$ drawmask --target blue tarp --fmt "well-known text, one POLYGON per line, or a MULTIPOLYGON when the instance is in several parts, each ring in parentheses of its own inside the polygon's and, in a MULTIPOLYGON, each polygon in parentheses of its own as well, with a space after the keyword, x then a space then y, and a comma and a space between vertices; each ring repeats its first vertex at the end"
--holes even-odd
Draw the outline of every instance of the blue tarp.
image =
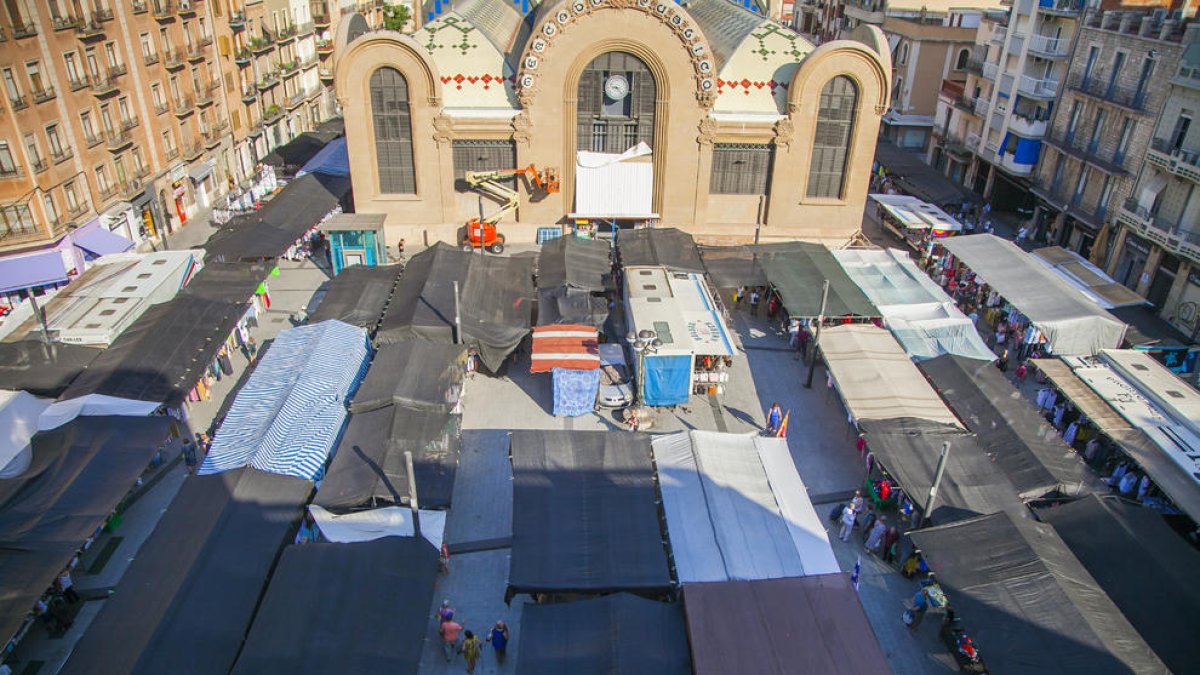
POLYGON ((595 408, 600 379, 600 369, 578 370, 562 368, 552 368, 553 386, 553 415, 558 416, 579 416, 592 412, 595 408))
POLYGON ((691 357, 687 355, 660 355, 645 357, 644 397, 645 403, 652 406, 668 406, 686 403, 690 395, 691 383, 691 357))
POLYGON ((217 473, 249 465, 264 471, 314 480, 321 475, 327 458, 338 439, 346 418, 346 403, 367 371, 370 352, 366 331, 335 320, 284 330, 270 345, 231 407, 215 438, 209 454, 200 468, 199 474, 217 473))
POLYGON ((298 173, 297 177, 310 173, 314 173, 340 177, 350 177, 350 171, 347 146, 345 137, 340 137, 331 141, 306 163, 298 173))

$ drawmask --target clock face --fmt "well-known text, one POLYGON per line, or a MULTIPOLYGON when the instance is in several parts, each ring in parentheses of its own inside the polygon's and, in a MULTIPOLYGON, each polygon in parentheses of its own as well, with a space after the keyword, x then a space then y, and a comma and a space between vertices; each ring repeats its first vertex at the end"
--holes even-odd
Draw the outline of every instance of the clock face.
POLYGON ((604 92, 607 97, 614 101, 621 101, 629 92, 629 84, 626 78, 621 75, 612 75, 604 82, 604 92))

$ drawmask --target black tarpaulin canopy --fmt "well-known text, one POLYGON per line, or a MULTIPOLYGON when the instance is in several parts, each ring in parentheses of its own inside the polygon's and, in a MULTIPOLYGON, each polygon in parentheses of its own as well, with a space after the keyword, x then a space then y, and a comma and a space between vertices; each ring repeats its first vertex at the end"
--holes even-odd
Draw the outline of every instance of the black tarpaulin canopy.
POLYGON ((352 413, 364 412, 395 404, 425 410, 445 412, 454 406, 462 379, 466 347, 462 345, 433 343, 420 340, 407 340, 398 343, 382 345, 376 352, 366 376, 356 392, 349 408, 352 413))
POLYGON ((110 417, 79 417, 60 427, 35 434, 31 440, 31 464, 20 476, 0 481, 0 639, 7 641, 19 628, 28 611, 93 532, 108 518, 142 473, 167 434, 167 417, 110 417))
POLYGON ((460 417, 444 411, 419 410, 397 405, 392 405, 352 415, 316 497, 313 503, 331 510, 343 510, 382 504, 407 504, 409 499, 408 474, 404 456, 405 451, 412 451, 419 504, 424 508, 447 508, 451 505, 455 477, 461 449, 459 425, 460 417))
POLYGON ((414 675, 418 672, 437 572, 438 552, 423 538, 384 537, 373 541, 354 543, 294 545, 285 549, 231 675, 294 675, 298 673, 386 673, 390 675, 414 675))
POLYGON ((207 476, 189 476, 115 589, 73 651, 61 674, 68 675, 174 674, 179 675, 227 673, 233 665, 273 565, 282 546, 290 540, 303 514, 302 507, 313 489, 310 481, 244 468, 207 476))
POLYGON ((326 131, 319 130, 301 133, 286 144, 280 146, 263 158, 262 163, 285 169, 287 173, 293 174, 301 168, 331 141, 342 135, 342 131, 333 129, 326 131))
POLYGON ((599 292, 605 290, 607 277, 612 274, 611 249, 608 242, 597 240, 587 240, 572 236, 566 236, 543 243, 538 259, 538 274, 537 285, 539 289, 567 286, 578 289, 599 292))
POLYGON ((916 363, 934 385, 948 405, 973 433, 1023 498, 1037 498, 1056 490, 1071 496, 1086 494, 1102 488, 1090 469, 1001 372, 989 363, 954 355, 945 355, 916 363))
POLYGON ((891 670, 864 612, 855 589, 845 573, 762 580, 687 584, 682 591, 695 675, 723 675, 740 672, 758 675, 810 675, 887 673, 891 670))
MULTIPOLYGON (((908 533, 944 589, 948 600, 976 644, 991 673, 1050 673, 1073 675, 1168 673, 1166 668, 1049 525, 996 513, 989 515, 908 533)), ((1138 574, 1142 571, 1129 569, 1128 574, 1138 574)))
POLYGON ((950 442, 950 454, 934 505, 933 518, 938 522, 947 522, 999 511, 1022 512, 1024 508, 1010 482, 984 451, 976 437, 954 426, 916 418, 899 418, 884 420, 862 420, 859 425, 866 438, 870 450, 918 508, 924 513, 928 505, 928 493, 934 479, 943 442, 950 442))
POLYGON ((1166 346, 1177 345, 1190 345, 1195 342, 1181 331, 1155 313, 1152 309, 1144 305, 1131 305, 1133 306, 1118 307, 1106 310, 1128 326, 1125 336, 1125 343, 1133 347, 1156 345, 1166 346))
POLYGON ((791 317, 815 317, 820 314, 823 284, 827 279, 830 285, 825 315, 834 317, 848 315, 863 317, 879 316, 879 311, 846 273, 836 259, 825 246, 818 244, 796 244, 791 251, 759 254, 759 262, 769 282, 782 297, 783 304, 791 317))
POLYGON ((671 584, 660 526, 649 439, 645 435, 622 432, 513 431, 511 453, 514 477, 512 553, 507 598, 517 593, 562 592, 649 591, 666 589, 671 584))
POLYGON ((679 605, 653 601, 623 592, 598 598, 551 604, 526 603, 522 610, 520 633, 530 637, 522 642, 516 672, 520 675, 598 675, 643 673, 647 675, 691 675, 683 612, 679 605))
POLYGON ((216 262, 205 265, 183 290, 182 293, 207 299, 232 303, 247 303, 255 293, 258 287, 270 274, 274 266, 269 264, 246 262, 216 262))
POLYGON ((248 301, 232 302, 209 299, 195 295, 181 294, 170 301, 150 308, 129 327, 80 374, 61 396, 65 400, 91 394, 101 394, 127 399, 156 402, 171 405, 182 401, 212 361, 248 307, 248 301))
POLYGON ((755 253, 750 246, 698 246, 708 275, 717 288, 731 288, 765 286, 768 282, 755 253))
POLYGON ((370 335, 375 331, 389 302, 402 269, 401 265, 392 265, 371 267, 356 265, 344 269, 329 282, 324 297, 308 319, 312 323, 333 319, 366 329, 370 335))
POLYGON ((538 312, 537 321, 538 325, 566 324, 589 325, 600 329, 604 327, 609 318, 608 305, 604 297, 594 296, 591 292, 567 286, 538 289, 538 312))
POLYGON ((477 349, 483 365, 494 373, 530 330, 534 290, 532 280, 533 259, 529 257, 504 257, 466 252, 440 242, 410 258, 376 335, 378 345, 414 338, 446 343, 454 342, 455 314, 454 281, 459 284, 459 307, 464 343, 477 349))
POLYGON ((1164 663, 1175 673, 1189 672, 1200 660, 1200 641, 1196 640, 1195 620, 1200 603, 1200 589, 1194 582, 1194 571, 1200 568, 1200 554, 1165 523, 1161 515, 1150 509, 1113 497, 1093 496, 1054 508, 1039 510, 1037 514, 1040 519, 1051 524, 1072 552, 1164 663))
POLYGON ((17 391, 23 390, 38 396, 59 397, 90 363, 103 353, 101 349, 76 345, 59 344, 47 345, 40 340, 23 340, 14 342, 0 342, 0 388, 17 391))
POLYGON ((618 230, 616 242, 621 266, 662 266, 674 271, 704 273, 705 267, 692 236, 676 228, 639 228, 618 230))
POLYGON ((317 226, 326 215, 340 205, 345 206, 351 186, 349 177, 338 177, 321 174, 307 174, 289 183, 257 212, 236 216, 211 236, 205 246, 209 259, 219 261, 233 261, 241 259, 262 259, 279 257, 311 228, 317 226))

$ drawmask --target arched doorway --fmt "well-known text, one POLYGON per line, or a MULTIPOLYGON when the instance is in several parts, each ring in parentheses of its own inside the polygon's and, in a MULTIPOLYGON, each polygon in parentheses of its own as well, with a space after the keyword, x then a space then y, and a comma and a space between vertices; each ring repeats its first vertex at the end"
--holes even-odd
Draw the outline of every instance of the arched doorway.
POLYGON ((580 76, 577 100, 577 150, 610 153, 622 153, 643 141, 653 149, 657 85, 651 71, 641 59, 629 53, 615 51, 602 54, 590 62, 580 76))

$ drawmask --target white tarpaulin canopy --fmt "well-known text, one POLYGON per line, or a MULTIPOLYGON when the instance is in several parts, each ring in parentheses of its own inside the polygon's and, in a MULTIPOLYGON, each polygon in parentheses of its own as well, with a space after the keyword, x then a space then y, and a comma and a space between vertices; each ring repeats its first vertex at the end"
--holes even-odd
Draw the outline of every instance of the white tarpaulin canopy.
POLYGON ((47 431, 61 426, 80 416, 125 416, 144 417, 152 414, 160 407, 160 403, 121 398, 102 394, 90 394, 81 397, 55 402, 42 412, 38 420, 38 430, 47 431))
POLYGON ((940 231, 962 231, 962 224, 938 207, 908 195, 893 195, 878 193, 873 193, 868 196, 904 227, 908 229, 932 229, 940 231))
POLYGON ((654 178, 651 147, 642 142, 621 154, 581 151, 577 152, 575 210, 570 216, 574 218, 606 218, 649 219, 658 217, 653 211, 653 188, 654 178))
POLYGON ((785 439, 701 431, 688 431, 654 437, 652 444, 661 488, 669 538, 680 583, 764 579, 839 573, 840 569, 828 541, 824 524, 816 513, 794 465, 785 439))
POLYGON ((878 308, 886 326, 896 337, 911 356, 917 359, 929 359, 945 354, 953 354, 983 360, 992 360, 996 357, 986 346, 972 322, 958 310, 948 295, 917 267, 905 252, 893 249, 842 249, 831 252, 849 276, 878 308))
POLYGON ((1045 336, 1054 354, 1062 356, 1095 355, 1099 350, 1120 348, 1127 326, 1082 296, 1079 292, 1011 242, 988 234, 952 237, 941 242, 943 246, 1031 321, 1045 336))
POLYGON ((959 426, 957 419, 890 333, 871 324, 837 326, 823 331, 819 343, 833 381, 854 420, 882 420, 910 417, 959 426))
POLYGON ((24 391, 0 390, 0 478, 13 478, 23 473, 29 466, 32 458, 30 440, 38 430, 38 418, 50 404, 52 400, 36 397, 24 391))
MULTIPOLYGON (((349 543, 370 541, 385 537, 413 537, 414 533, 411 509, 402 507, 386 507, 337 515, 317 505, 309 505, 309 511, 325 539, 337 543, 349 543)), ((421 535, 440 551, 443 540, 447 512, 421 509, 419 512, 421 535)))

